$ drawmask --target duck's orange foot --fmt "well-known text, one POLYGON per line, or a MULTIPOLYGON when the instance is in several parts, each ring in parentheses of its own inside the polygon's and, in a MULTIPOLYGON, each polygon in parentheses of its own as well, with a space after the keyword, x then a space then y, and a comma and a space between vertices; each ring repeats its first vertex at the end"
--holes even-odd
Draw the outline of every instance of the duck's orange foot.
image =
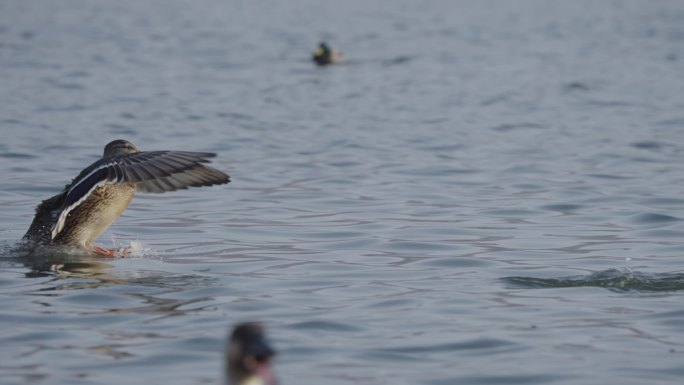
POLYGON ((113 249, 104 248, 99 246, 90 246, 85 249, 89 252, 95 254, 99 256, 111 258, 120 257, 125 257, 130 255, 131 251, 130 247, 123 248, 113 249))

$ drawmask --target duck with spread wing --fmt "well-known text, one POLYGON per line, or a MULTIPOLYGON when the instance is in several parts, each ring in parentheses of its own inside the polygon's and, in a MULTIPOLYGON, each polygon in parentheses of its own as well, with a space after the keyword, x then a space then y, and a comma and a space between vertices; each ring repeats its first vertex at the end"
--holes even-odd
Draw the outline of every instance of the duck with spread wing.
POLYGON ((90 252, 106 256, 115 256, 118 251, 91 245, 123 212, 128 206, 135 192, 160 193, 195 187, 208 186, 229 183, 230 179, 227 174, 206 165, 215 154, 207 152, 169 151, 141 151, 127 140, 115 140, 105 146, 102 158, 86 168, 60 193, 42 202, 36 209, 36 215, 23 239, 43 244, 81 247, 90 252))

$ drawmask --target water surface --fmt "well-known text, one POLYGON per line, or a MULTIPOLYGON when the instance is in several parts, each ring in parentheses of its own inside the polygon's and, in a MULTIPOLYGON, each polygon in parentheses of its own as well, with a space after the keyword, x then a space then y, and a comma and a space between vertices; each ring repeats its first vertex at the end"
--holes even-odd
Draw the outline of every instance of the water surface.
POLYGON ((220 384, 223 342, 230 326, 244 320, 263 320, 279 353, 276 369, 283 384, 679 384, 684 373, 683 285, 684 185, 684 4, 678 1, 395 1, 391 2, 249 1, 8 1, 0 2, 0 176, 0 374, 3 384, 220 384), (144 150, 174 149, 218 152, 213 165, 231 174, 232 184, 159 195, 138 195, 119 221, 99 240, 105 247, 134 245, 133 257, 110 260, 56 254, 26 257, 11 251, 31 222, 34 205, 54 194, 100 155, 106 142, 124 137, 144 150), (308 57, 321 39, 342 49, 348 61, 330 68, 315 68, 308 57))

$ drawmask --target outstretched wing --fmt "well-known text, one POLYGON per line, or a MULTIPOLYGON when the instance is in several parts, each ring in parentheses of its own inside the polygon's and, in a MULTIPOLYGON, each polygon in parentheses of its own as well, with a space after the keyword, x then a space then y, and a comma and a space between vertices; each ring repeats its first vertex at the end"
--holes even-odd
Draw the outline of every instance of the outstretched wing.
POLYGON ((105 184, 116 184, 133 183, 137 191, 156 193, 160 193, 195 187, 207 186, 230 183, 229 175, 204 164, 209 163, 208 158, 214 157, 215 153, 176 151, 152 151, 136 153, 108 159, 101 159, 82 171, 66 189, 66 195, 59 218, 52 230, 52 239, 63 229, 67 214, 85 200, 98 187, 105 184))
MULTIPOLYGON (((107 179, 115 183, 134 183, 137 191, 155 193, 160 193, 182 189, 228 183, 230 180, 228 175, 204 164, 209 163, 208 158, 214 157, 215 153, 173 151, 155 151, 151 152, 142 152, 117 158, 106 165, 107 179)), ((94 180, 98 180, 97 171, 92 171, 94 180)))

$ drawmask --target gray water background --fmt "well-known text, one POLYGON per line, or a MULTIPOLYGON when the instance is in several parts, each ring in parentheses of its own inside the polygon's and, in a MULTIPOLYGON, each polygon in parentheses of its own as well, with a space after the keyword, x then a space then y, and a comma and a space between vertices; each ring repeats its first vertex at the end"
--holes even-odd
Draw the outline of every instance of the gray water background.
POLYGON ((0 384, 220 384, 224 339, 231 325, 244 320, 262 320, 279 352, 275 367, 283 384, 680 384, 684 370, 684 1, 180 1, 1 0, 0 13, 0 384), (138 197, 99 242, 106 247, 134 245, 134 256, 115 260, 61 256, 24 257, 12 250, 30 223, 36 203, 54 194, 101 154, 104 144, 125 137, 144 150, 176 149, 217 152, 213 165, 231 174, 231 185, 138 197), (342 49, 347 63, 318 69, 308 59, 320 39, 342 49))

